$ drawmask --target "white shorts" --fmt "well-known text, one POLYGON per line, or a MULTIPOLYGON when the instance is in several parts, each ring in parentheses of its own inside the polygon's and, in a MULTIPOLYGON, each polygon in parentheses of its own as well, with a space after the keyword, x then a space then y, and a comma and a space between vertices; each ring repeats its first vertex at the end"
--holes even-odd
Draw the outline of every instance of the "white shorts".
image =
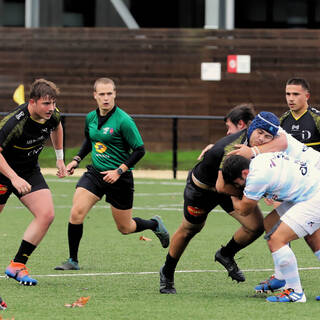
POLYGON ((296 204, 293 202, 285 201, 283 202, 275 209, 278 215, 281 217, 293 206, 296 204))
POLYGON ((290 202, 284 202, 289 209, 282 215, 280 219, 285 223, 297 234, 299 238, 303 237, 309 234, 310 235, 320 228, 320 190, 314 197, 306 201, 293 204, 290 202))

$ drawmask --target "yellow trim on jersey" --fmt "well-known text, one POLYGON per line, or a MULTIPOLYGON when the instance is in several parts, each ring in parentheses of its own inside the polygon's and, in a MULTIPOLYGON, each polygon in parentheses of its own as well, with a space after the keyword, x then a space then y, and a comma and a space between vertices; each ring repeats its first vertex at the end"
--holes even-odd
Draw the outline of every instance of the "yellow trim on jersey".
POLYGON ((304 112, 299 116, 296 118, 293 113, 293 111, 290 111, 292 116, 295 120, 299 120, 306 112, 307 114, 308 109, 306 109, 305 112, 304 112))
POLYGON ((45 119, 39 120, 35 120, 30 114, 30 119, 34 121, 35 122, 40 123, 38 124, 42 124, 46 123, 47 120, 45 119))
POLYGON ((311 143, 305 143, 305 145, 309 146, 320 145, 320 142, 315 142, 311 143))
POLYGON ((32 149, 38 146, 42 145, 43 144, 39 144, 31 147, 23 148, 25 147, 20 147, 16 145, 12 146, 15 148, 23 150, 27 150, 32 149))

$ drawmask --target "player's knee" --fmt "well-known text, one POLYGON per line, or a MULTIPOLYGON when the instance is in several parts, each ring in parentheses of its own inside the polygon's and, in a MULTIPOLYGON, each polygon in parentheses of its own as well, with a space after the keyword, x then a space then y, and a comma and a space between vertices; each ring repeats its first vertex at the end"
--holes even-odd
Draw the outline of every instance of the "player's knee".
POLYGON ((55 214, 54 216, 54 211, 51 211, 51 210, 37 217, 38 221, 43 225, 50 226, 54 220, 55 214))
POLYGON ((248 233, 252 234, 253 236, 257 237, 261 236, 264 232, 264 226, 262 225, 254 225, 252 226, 244 226, 244 230, 248 233))
POLYGON ((197 234, 201 231, 202 227, 197 227, 199 226, 195 225, 191 228, 184 229, 184 236, 186 240, 190 240, 191 239, 197 234))
POLYGON ((117 228, 119 232, 123 235, 126 235, 132 233, 132 229, 129 226, 125 225, 117 225, 117 228))
POLYGON ((70 217, 70 222, 73 224, 79 224, 83 223, 84 220, 87 213, 83 208, 77 206, 73 206, 71 210, 70 217))

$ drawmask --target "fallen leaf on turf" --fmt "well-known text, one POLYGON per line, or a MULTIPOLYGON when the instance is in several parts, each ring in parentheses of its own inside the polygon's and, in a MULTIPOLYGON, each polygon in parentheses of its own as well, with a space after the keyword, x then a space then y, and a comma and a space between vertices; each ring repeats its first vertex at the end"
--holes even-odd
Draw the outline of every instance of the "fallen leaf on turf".
POLYGON ((90 297, 81 297, 73 303, 71 304, 65 304, 65 307, 69 307, 71 308, 78 307, 82 307, 89 301, 90 297))
POLYGON ((148 241, 152 241, 152 239, 142 236, 140 236, 139 240, 148 241))

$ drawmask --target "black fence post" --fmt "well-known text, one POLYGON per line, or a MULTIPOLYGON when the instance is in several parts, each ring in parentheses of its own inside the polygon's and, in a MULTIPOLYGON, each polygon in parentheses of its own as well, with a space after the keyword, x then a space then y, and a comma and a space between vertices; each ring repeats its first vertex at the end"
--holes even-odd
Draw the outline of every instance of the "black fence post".
POLYGON ((65 145, 66 141, 66 137, 65 122, 66 118, 65 115, 61 115, 61 123, 63 130, 63 147, 64 161, 67 161, 65 160, 66 156, 65 152, 66 148, 65 145))
POLYGON ((178 127, 178 120, 175 116, 175 118, 173 118, 172 132, 172 136, 173 138, 172 142, 173 150, 172 148, 173 154, 173 178, 176 179, 177 175, 177 159, 178 141, 178 131, 177 133, 178 127))

